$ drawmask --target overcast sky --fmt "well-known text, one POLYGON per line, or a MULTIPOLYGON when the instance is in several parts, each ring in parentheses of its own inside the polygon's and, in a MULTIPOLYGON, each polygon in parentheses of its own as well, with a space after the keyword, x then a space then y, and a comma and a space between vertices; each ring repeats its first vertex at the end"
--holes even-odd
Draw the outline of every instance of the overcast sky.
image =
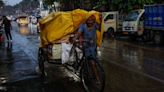
POLYGON ((7 5, 12 5, 12 6, 20 2, 21 1, 23 0, 3 0, 6 1, 7 5))

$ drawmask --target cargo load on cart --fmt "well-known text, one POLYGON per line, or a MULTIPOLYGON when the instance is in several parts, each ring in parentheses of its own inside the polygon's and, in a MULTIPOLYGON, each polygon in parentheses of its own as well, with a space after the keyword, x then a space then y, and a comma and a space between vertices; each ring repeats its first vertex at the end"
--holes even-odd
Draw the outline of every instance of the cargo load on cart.
MULTIPOLYGON (((52 44, 59 43, 57 42, 62 42, 62 39, 66 38, 71 34, 75 33, 78 29, 81 24, 84 23, 89 16, 94 15, 96 16, 96 20, 99 24, 100 22, 99 17, 100 13, 95 11, 90 11, 90 12, 83 10, 78 9, 73 11, 67 12, 57 12, 51 13, 51 14, 40 21, 41 32, 40 37, 41 35, 41 46, 43 46, 43 47, 51 43, 52 44)), ((98 31, 97 30, 98 37, 97 35, 98 39, 98 44, 101 44, 102 36, 103 32, 103 26, 101 27, 102 30, 98 31)), ((102 24, 103 25, 103 22, 102 24)))
POLYGON ((40 46, 44 48, 48 47, 53 50, 52 51, 50 50, 51 55, 53 59, 59 59, 61 58, 64 51, 61 51, 65 48, 61 48, 64 47, 68 48, 64 50, 67 50, 68 52, 71 48, 71 44, 69 43, 69 39, 72 34, 76 34, 77 31, 81 24, 85 23, 86 19, 92 15, 94 15, 96 18, 96 22, 101 25, 101 30, 97 30, 97 45, 100 46, 101 46, 103 33, 103 23, 101 19, 100 21, 100 13, 96 11, 89 11, 89 12, 84 10, 78 9, 76 10, 65 12, 56 12, 52 13, 46 17, 41 20, 40 23, 40 29, 41 31, 40 36, 41 42, 40 46), (65 44, 64 45, 64 46, 61 45, 65 44))

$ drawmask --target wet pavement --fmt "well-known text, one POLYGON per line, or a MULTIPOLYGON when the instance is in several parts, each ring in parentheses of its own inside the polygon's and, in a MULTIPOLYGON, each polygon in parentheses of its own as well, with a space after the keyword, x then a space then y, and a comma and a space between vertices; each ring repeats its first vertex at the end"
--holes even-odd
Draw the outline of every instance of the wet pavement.
MULTIPOLYGON (((39 43, 38 35, 35 33, 30 33, 29 29, 23 28, 21 30, 17 27, 16 23, 13 23, 14 29, 12 32, 13 38, 13 42, 11 43, 6 42, 0 45, 0 91, 15 92, 23 92, 21 91, 28 92, 84 92, 82 85, 78 78, 70 73, 63 67, 56 65, 46 64, 47 80, 46 84, 42 82, 40 77, 37 71, 37 54, 39 43)), ((164 62, 163 53, 164 55, 163 47, 154 47, 134 44, 129 42, 123 41, 105 39, 103 43, 102 51, 102 55, 101 59, 105 70, 106 76, 106 81, 105 92, 164 92, 164 62)))
MULTIPOLYGON (((0 45, 0 78, 2 78, 1 82, 0 80, 0 86, 1 84, 3 88, 4 86, 2 85, 7 84, 14 83, 18 81, 20 81, 31 78, 37 78, 38 76, 35 70, 35 68, 37 65, 37 64, 36 60, 32 57, 33 55, 31 54, 32 52, 33 51, 29 49, 31 48, 35 49, 34 47, 30 47, 32 46, 30 41, 26 40, 26 38, 25 38, 20 35, 18 35, 18 30, 17 32, 16 24, 12 24, 15 25, 13 31, 12 29, 13 38, 13 42, 8 42, 6 41, 0 45), (3 82, 4 81, 6 82, 3 82)), ((14 91, 9 91, 12 92, 14 91)))
POLYGON ((104 66, 106 73, 107 79, 106 77, 107 82, 106 87, 106 91, 104 92, 163 92, 164 90, 164 84, 163 73, 164 75, 163 67, 164 63, 163 52, 163 48, 159 47, 150 47, 142 46, 126 42, 119 41, 113 40, 106 41, 108 40, 104 41, 103 52, 107 52, 102 54, 104 62, 104 66))

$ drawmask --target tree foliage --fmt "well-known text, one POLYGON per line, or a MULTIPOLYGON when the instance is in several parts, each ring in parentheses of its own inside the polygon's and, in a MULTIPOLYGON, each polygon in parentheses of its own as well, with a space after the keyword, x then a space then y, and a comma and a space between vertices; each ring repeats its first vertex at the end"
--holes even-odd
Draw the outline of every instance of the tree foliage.
POLYGON ((51 5, 54 1, 60 2, 63 8, 65 9, 69 9, 69 10, 77 8, 88 9, 88 10, 92 9, 96 9, 102 11, 111 11, 116 10, 121 12, 125 12, 126 13, 133 9, 142 8, 143 8, 144 5, 156 3, 161 3, 163 2, 164 4, 164 1, 162 0, 44 0, 47 4, 51 5))
POLYGON ((154 1, 158 4, 164 3, 164 0, 156 0, 154 1))
POLYGON ((56 1, 58 0, 42 0, 46 3, 44 4, 51 5, 56 1))
POLYGON ((20 9, 24 11, 25 10, 31 10, 38 7, 39 6, 39 2, 36 0, 22 0, 22 1, 14 6, 15 9, 20 9))
POLYGON ((103 6, 107 6, 105 7, 106 11, 113 10, 117 10, 121 12, 127 12, 133 9, 140 8, 144 8, 142 7, 146 4, 151 4, 155 1, 153 0, 99 0, 98 4, 97 5, 98 8, 103 6))
POLYGON ((3 0, 0 0, 0 7, 3 7, 4 5, 4 4, 3 0))

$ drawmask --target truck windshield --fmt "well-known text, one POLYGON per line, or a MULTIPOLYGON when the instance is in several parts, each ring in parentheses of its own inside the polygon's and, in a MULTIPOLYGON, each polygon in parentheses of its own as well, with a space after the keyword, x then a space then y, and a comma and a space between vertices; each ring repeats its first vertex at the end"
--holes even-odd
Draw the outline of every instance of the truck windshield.
POLYGON ((109 20, 113 20, 114 19, 114 15, 113 14, 109 14, 104 20, 105 21, 109 20))
POLYGON ((136 21, 139 15, 139 11, 133 11, 129 13, 125 20, 126 21, 136 21))

